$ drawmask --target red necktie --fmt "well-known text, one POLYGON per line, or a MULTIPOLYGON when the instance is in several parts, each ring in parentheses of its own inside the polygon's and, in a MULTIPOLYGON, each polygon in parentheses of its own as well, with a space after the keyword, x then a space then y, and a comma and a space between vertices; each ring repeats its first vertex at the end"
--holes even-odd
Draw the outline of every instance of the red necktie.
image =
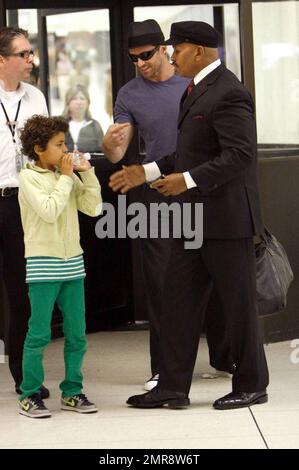
POLYGON ((188 86, 187 89, 187 95, 189 95, 195 86, 194 81, 193 83, 193 79, 188 86))

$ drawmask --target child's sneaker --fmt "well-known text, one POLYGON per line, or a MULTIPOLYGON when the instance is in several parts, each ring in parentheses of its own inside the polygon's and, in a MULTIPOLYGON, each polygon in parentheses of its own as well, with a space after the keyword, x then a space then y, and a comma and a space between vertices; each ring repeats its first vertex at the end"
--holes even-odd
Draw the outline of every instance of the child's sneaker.
POLYGON ((91 403, 84 394, 73 395, 75 396, 66 397, 62 397, 61 400, 61 409, 64 410, 75 411, 81 413, 94 413, 98 411, 98 410, 95 404, 91 403))
POLYGON ((32 418, 44 418, 51 417, 51 412, 46 408, 42 399, 39 393, 36 393, 19 401, 20 410, 19 413, 25 416, 32 418))

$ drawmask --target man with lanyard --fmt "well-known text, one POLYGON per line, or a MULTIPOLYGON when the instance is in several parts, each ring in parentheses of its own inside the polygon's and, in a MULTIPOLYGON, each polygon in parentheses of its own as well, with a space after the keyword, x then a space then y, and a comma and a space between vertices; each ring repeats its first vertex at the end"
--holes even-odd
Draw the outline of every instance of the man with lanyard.
MULTIPOLYGON (((25 121, 34 114, 48 115, 46 102, 42 93, 36 88, 21 80, 28 80, 33 67, 33 52, 29 43, 27 31, 17 28, 5 27, 0 29, 0 256, 2 260, 2 266, 1 273, 7 293, 9 308, 8 343, 9 361, 9 367, 15 383, 15 389, 17 393, 21 393, 19 387, 22 380, 22 357, 23 345, 26 333, 30 309, 25 281, 25 267, 23 233, 20 216, 18 198, 19 172, 24 163, 25 158, 19 150, 18 130, 22 127, 25 121)), ((50 392, 43 386, 41 390, 42 398, 47 398, 50 392)))

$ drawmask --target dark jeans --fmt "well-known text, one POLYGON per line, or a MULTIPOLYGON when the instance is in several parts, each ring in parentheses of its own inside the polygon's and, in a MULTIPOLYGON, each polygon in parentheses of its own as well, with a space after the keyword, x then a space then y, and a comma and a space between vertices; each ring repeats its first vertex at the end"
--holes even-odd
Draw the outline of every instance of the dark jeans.
MULTIPOLYGON (((8 340, 9 368, 16 384, 20 385, 22 378, 22 361, 23 345, 27 330, 30 311, 30 307, 27 288, 25 281, 25 269, 24 248, 23 233, 17 196, 0 197, 0 250, 3 261, 3 272, 1 273, 7 292, 9 307, 9 325, 5 325, 8 330, 8 340)), ((1 306, 2 313, 4 307, 1 306)))

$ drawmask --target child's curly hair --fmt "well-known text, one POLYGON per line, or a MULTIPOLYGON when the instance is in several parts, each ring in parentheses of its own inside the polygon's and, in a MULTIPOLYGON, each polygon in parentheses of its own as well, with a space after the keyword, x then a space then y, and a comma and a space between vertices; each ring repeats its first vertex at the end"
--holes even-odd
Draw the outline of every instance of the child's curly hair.
POLYGON ((20 132, 20 139, 22 146, 22 153, 31 159, 37 161, 39 158, 34 150, 34 146, 36 145, 40 146, 42 150, 46 150, 47 145, 50 139, 52 138, 60 132, 66 133, 69 127, 68 123, 63 119, 59 117, 46 117, 42 115, 34 115, 27 120, 23 128, 20 132))

